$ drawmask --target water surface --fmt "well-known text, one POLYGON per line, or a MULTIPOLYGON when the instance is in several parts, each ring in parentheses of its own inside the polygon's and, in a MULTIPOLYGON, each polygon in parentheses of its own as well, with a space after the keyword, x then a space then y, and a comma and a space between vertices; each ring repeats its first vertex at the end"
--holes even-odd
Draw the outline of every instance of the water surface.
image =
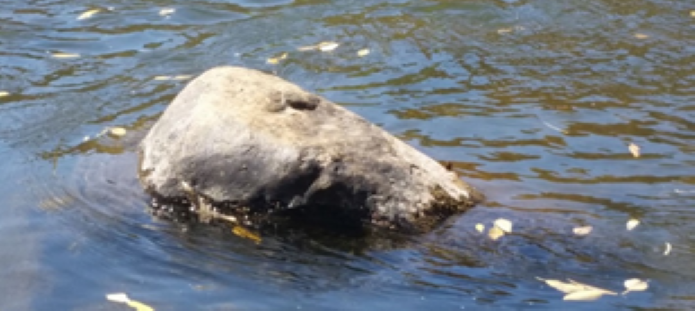
POLYGON ((0 221, 0 308, 4 310, 123 310, 127 307, 105 300, 107 293, 123 292, 160 310, 271 310, 280 309, 347 310, 499 309, 662 308, 688 309, 695 308, 695 78, 695 5, 687 1, 659 0, 377 1, 220 1, 3 1, 0 13, 0 90, 10 93, 0 98, 0 133, 2 217, 0 221), (153 218, 146 211, 147 198, 137 184, 135 145, 186 82, 156 77, 198 74, 216 65, 240 65, 272 72, 349 108, 438 160, 451 162, 464 179, 484 190, 490 200, 468 213, 451 219, 432 233, 415 237, 377 237, 365 240, 284 231, 265 236, 260 244, 235 236, 226 228, 192 227, 153 218), (537 277, 580 281, 620 292, 627 278, 649 279, 649 290, 604 298, 590 303, 563 302, 561 293, 538 281, 537 277), (499 217, 514 222, 514 233, 494 242, 474 229, 475 223, 489 225, 499 217), (333 52, 299 52, 296 48, 324 41, 341 43, 333 52), (111 126, 125 127, 129 132, 123 139, 98 134, 111 126), (574 236, 571 228, 588 225, 594 229, 587 237, 574 236), (287 51, 288 57, 275 66, 266 61, 287 51), (630 218, 640 219, 640 226, 629 232, 625 225, 630 218), (630 142, 642 148, 638 159, 627 150, 630 142), (78 19, 81 13, 99 8, 90 18, 78 19), (371 54, 360 58, 356 51, 367 48, 371 54), (175 9, 172 14, 159 14, 163 8, 175 9), (664 256, 667 241, 674 248, 664 256))

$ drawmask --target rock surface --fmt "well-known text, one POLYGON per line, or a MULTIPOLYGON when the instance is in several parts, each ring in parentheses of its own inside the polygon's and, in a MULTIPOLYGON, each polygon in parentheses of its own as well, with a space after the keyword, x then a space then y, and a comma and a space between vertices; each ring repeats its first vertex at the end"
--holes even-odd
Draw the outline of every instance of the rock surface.
POLYGON ((447 216, 467 210, 480 198, 480 194, 439 163, 353 113, 276 76, 241 67, 217 67, 206 72, 191 82, 172 102, 140 144, 140 181, 148 193, 162 202, 192 203, 194 209, 214 209, 214 213, 230 215, 248 214, 261 215, 271 212, 296 211, 305 217, 339 225, 360 226, 370 223, 378 226, 403 230, 427 231, 447 216))

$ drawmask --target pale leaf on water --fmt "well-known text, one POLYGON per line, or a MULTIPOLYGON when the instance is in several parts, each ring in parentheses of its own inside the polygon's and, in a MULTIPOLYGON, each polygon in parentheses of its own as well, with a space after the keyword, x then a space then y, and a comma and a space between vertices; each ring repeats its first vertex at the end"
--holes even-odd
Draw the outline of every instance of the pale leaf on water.
POLYGON ((633 279, 629 279, 624 282, 624 285, 626 289, 622 294, 624 295, 625 294, 632 291, 643 291, 647 289, 648 289, 648 284, 647 282, 640 279, 634 278, 633 279))
POLYGON ((488 234, 489 238, 496 241, 497 240, 503 236, 504 236, 504 231, 501 229, 495 226, 493 226, 493 227, 489 229, 488 234))
POLYGON ((690 16, 695 18, 695 10, 691 11, 690 12, 690 16))
POLYGON ((497 33, 501 35, 502 34, 510 33, 515 29, 512 27, 508 27, 510 28, 501 28, 497 30, 497 33))
POLYGON ((82 20, 87 19, 100 12, 102 10, 98 9, 93 9, 91 10, 85 11, 84 13, 80 14, 77 18, 77 20, 82 20))
POLYGON ((173 80, 181 81, 182 80, 188 80, 192 78, 194 76, 190 75, 175 75, 177 76, 173 76, 172 79, 173 80))
POLYGON ((628 147, 628 148, 632 155, 636 158, 640 157, 640 147, 637 145, 633 143, 630 143, 628 147))
POLYGON ((582 291, 584 288, 583 286, 574 284, 552 279, 545 279, 539 278, 537 277, 538 280, 544 281, 547 285, 556 289, 564 293, 569 293, 578 291, 582 291))
POLYGON ((485 226, 483 224, 479 223, 475 225, 476 230, 480 233, 483 233, 485 229, 485 226))
POLYGON ((160 81, 166 81, 171 80, 174 78, 171 76, 157 76, 153 78, 155 79, 153 80, 160 81))
POLYGON ((318 46, 314 46, 316 45, 312 46, 302 46, 297 48, 298 51, 309 51, 318 49, 318 46))
POLYGON ((672 249, 672 245, 668 242, 666 242, 665 245, 666 246, 665 249, 664 254, 663 252, 664 256, 665 256, 669 255, 672 249))
POLYGON ((138 301, 132 300, 124 293, 115 293, 113 294, 107 294, 106 296, 107 300, 115 302, 127 304, 129 307, 133 308, 137 311, 154 311, 154 309, 150 306, 138 301))
POLYGON ((80 54, 70 53, 53 53, 50 55, 54 58, 62 59, 71 58, 76 58, 80 57, 80 54))
POLYGON ((593 301, 598 299, 604 295, 605 293, 600 291, 592 290, 586 290, 584 291, 579 291, 573 292, 568 294, 563 297, 563 300, 568 301, 593 301))
POLYGON ((284 52, 286 53, 284 53, 277 57, 267 59, 267 63, 270 64, 277 64, 282 60, 286 59, 288 55, 288 53, 284 52))
POLYGON ((495 226, 500 229, 506 233, 511 233, 512 231, 512 222, 506 219, 501 218, 496 220, 495 219, 494 226, 495 226))
POLYGON ((159 11, 159 15, 162 16, 168 16, 176 12, 174 8, 163 8, 159 11))
POLYGON ((583 227, 576 227, 573 229, 573 233, 576 235, 581 235, 579 236, 587 235, 591 232, 593 228, 590 226, 585 226, 583 227))
POLYGON ((154 308, 141 302, 133 300, 131 300, 126 304, 137 311, 154 311, 154 308))
POLYGON ((615 292, 585 284, 568 279, 570 282, 565 282, 557 280, 549 279, 545 279, 537 277, 538 280, 543 281, 548 285, 564 293, 570 293, 584 291, 596 291, 611 295, 618 295, 615 292))
POLYGON ((597 287, 578 282, 571 279, 568 279, 572 284, 580 286, 583 288, 583 291, 599 291, 604 293, 605 294, 613 295, 617 295, 617 293, 612 291, 597 287))
POLYGON ((108 294, 106 295, 106 299, 110 301, 122 303, 126 303, 130 301, 130 300, 126 294, 124 293, 115 293, 113 294, 108 294))
POLYGON ((10 93, 6 91, 0 91, 0 97, 5 97, 10 95, 10 93))
POLYGON ((632 230, 640 224, 640 221, 636 219, 631 219, 626 223, 626 227, 628 231, 630 231, 632 230))
POLYGON ((640 39, 640 40, 649 38, 649 36, 645 34, 641 33, 636 33, 634 36, 635 38, 640 39))
POLYGON ((126 135, 127 131, 125 128, 119 127, 114 127, 109 129, 109 133, 114 136, 117 137, 121 137, 125 135, 126 135))
POLYGON ((324 52, 329 52, 336 49, 339 45, 339 44, 335 42, 328 41, 326 42, 322 42, 317 45, 319 50, 323 51, 324 52))
POLYGON ((357 54, 359 57, 363 57, 369 54, 370 52, 370 50, 368 49, 362 49, 358 51, 357 54))

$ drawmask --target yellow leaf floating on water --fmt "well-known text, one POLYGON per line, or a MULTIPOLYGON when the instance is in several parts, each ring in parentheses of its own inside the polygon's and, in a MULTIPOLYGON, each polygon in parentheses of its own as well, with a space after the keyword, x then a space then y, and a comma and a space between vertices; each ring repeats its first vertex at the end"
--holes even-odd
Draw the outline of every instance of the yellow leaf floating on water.
POLYGON ((483 224, 479 223, 475 225, 476 230, 480 233, 483 233, 485 229, 485 226, 483 224))
POLYGON ((579 291, 573 292, 568 294, 563 297, 563 300, 568 301, 593 301, 598 299, 602 297, 605 293, 600 291, 592 290, 587 290, 585 291, 579 291))
POLYGON ((488 234, 489 238, 495 241, 504 236, 504 231, 501 229, 495 226, 489 229, 488 234))
POLYGON ((311 46, 303 46, 298 48, 299 51, 304 51, 319 50, 324 52, 328 52, 333 50, 337 48, 339 45, 339 43, 331 41, 327 41, 323 42, 320 42, 319 44, 311 46))
POLYGON ((629 150, 635 158, 638 158, 640 155, 640 147, 637 145, 633 143, 630 143, 628 147, 629 150))
POLYGON ((618 295, 615 292, 596 287, 570 280, 568 282, 558 281, 560 280, 545 279, 537 277, 537 279, 544 282, 549 286, 554 288, 566 294, 563 298, 563 300, 572 301, 592 301, 597 299, 604 295, 618 295))
POLYGON ((635 38, 640 39, 640 40, 649 38, 649 36, 645 34, 641 33, 636 33, 634 36, 635 38))
POLYGON ((633 279, 629 279, 624 282, 624 285, 626 289, 622 294, 624 295, 629 292, 634 291, 643 291, 647 289, 648 289, 648 284, 647 282, 640 279, 634 278, 633 279))
POLYGON ((585 226, 583 227, 577 227, 573 229, 573 233, 576 235, 581 235, 579 236, 587 235, 591 232, 593 228, 590 226, 585 226))
POLYGON ((585 284, 569 279, 567 280, 572 284, 582 287, 584 291, 599 291, 609 295, 617 295, 617 293, 612 291, 597 287, 585 284))
POLYGON ((289 54, 285 52, 279 56, 274 58, 271 58, 267 59, 267 63, 270 64, 277 64, 282 60, 286 59, 288 55, 289 54))
POLYGON ((634 229, 635 227, 639 225, 640 221, 636 219, 631 219, 627 222, 626 227, 628 231, 630 231, 634 229))
POLYGON ((253 241, 258 244, 262 241, 261 237, 245 228, 240 226, 234 226, 232 230, 233 233, 238 236, 244 238, 249 239, 253 241))
POLYGON ((363 57, 369 54, 370 52, 370 50, 368 49, 362 49, 358 51, 357 54, 359 57, 363 57))
POLYGON ((132 300, 124 293, 116 293, 114 294, 110 294, 106 295, 107 300, 120 303, 124 303, 138 311, 154 311, 154 309, 150 306, 138 301, 132 300))
POLYGON ((194 76, 190 75, 177 75, 173 76, 155 76, 153 80, 160 81, 170 81, 174 80, 178 81, 191 79, 194 76))
POLYGON ((6 91, 0 91, 0 97, 5 97, 10 95, 10 93, 6 91))
POLYGON ((50 55, 54 58, 62 59, 71 58, 76 58, 80 57, 80 54, 70 53, 53 53, 50 55))
POLYGON ((119 137, 126 135, 127 131, 125 128, 119 127, 114 127, 109 129, 109 133, 114 136, 119 137))
POLYGON ((538 279, 545 282, 548 286, 552 287, 564 293, 570 293, 578 291, 582 291, 584 289, 583 286, 581 286, 570 283, 563 282, 558 280, 548 279, 536 278, 538 279))
POLYGON ((690 16, 695 18, 695 10, 694 10, 690 12, 690 16))
POLYGON ((506 219, 501 218, 496 220, 495 219, 494 226, 495 226, 503 231, 505 232, 503 233, 511 233, 512 231, 512 222, 506 219))
POLYGON ((330 42, 322 42, 318 44, 318 49, 324 52, 328 52, 333 50, 337 48, 339 45, 338 43, 328 41, 330 42))
POLYGON ((176 10, 173 8, 163 8, 159 11, 159 15, 162 16, 168 16, 174 13, 175 13, 176 10))
POLYGON ((82 20, 87 19, 100 12, 102 10, 98 9, 93 9, 91 10, 85 11, 84 13, 80 14, 77 18, 77 20, 82 20))
POLYGON ((501 35, 502 34, 510 33, 515 29, 512 27, 508 27, 510 28, 501 28, 497 30, 497 33, 501 35))
POLYGON ((664 252, 664 256, 665 256, 669 255, 672 249, 671 243, 667 242, 665 244, 666 247, 664 252))

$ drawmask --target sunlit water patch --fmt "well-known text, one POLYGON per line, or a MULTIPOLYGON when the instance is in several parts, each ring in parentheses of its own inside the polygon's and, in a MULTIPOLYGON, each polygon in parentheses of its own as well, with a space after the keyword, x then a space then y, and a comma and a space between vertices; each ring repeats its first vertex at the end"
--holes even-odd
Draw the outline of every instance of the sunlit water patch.
POLYGON ((0 303, 2 309, 116 309, 124 306, 106 300, 106 294, 122 292, 159 310, 222 309, 260 310, 293 308, 325 310, 503 308, 579 309, 584 308, 692 308, 695 204, 695 90, 692 5, 684 1, 636 0, 619 2, 533 1, 195 1, 118 2, 5 1, 0 17, 0 145, 4 181, 0 189, 4 199, 0 259, 4 267, 0 289, 9 298, 0 303), (486 193, 489 201, 424 236, 378 236, 362 239, 294 230, 263 232, 260 243, 234 234, 231 227, 185 225, 150 216, 146 198, 136 179, 136 144, 185 83, 212 66, 229 64, 253 67, 282 76, 343 105, 453 168, 486 193), (586 304, 561 300, 565 294, 537 278, 578 282, 617 292, 586 304), (488 234, 495 219, 509 219, 514 229, 493 241, 488 234), (626 279, 646 280, 647 289, 623 294, 626 279), (105 130, 124 127, 125 135, 109 135, 105 130), (576 234, 574 228, 592 227, 588 234, 576 234), (640 221, 629 231, 628 221, 640 221))

